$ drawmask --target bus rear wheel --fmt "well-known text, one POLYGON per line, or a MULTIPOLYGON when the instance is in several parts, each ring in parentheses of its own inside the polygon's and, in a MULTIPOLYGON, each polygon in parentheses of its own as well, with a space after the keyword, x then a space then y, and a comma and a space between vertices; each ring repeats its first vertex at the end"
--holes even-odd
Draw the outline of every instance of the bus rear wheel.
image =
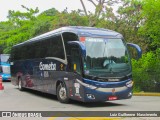
POLYGON ((57 88, 57 96, 58 100, 62 103, 68 103, 69 102, 69 98, 67 94, 67 90, 64 84, 62 83, 60 83, 57 88))

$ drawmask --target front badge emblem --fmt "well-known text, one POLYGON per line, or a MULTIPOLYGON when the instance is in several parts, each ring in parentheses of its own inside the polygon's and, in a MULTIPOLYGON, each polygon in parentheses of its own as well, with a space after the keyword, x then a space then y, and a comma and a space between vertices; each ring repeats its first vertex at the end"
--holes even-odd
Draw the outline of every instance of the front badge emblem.
POLYGON ((114 87, 112 90, 112 95, 115 95, 115 91, 116 91, 114 87))

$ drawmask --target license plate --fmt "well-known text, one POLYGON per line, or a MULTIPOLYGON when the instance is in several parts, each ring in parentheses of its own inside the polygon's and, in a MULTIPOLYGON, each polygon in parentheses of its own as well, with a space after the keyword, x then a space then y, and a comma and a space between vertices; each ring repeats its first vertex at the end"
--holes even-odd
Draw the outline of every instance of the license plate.
POLYGON ((107 99, 112 100, 117 100, 117 96, 109 96, 109 98, 107 99))

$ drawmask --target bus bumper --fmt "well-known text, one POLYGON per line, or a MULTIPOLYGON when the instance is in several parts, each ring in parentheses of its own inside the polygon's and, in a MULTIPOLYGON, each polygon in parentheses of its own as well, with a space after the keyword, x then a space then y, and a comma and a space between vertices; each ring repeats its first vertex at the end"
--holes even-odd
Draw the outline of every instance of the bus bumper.
MULTIPOLYGON (((124 99, 128 99, 132 97, 132 89, 130 88, 126 88, 128 89, 121 91, 119 91, 115 92, 117 91, 115 90, 119 88, 113 88, 112 90, 109 88, 108 89, 112 91, 109 92, 106 92, 97 90, 93 90, 88 88, 85 89, 84 102, 91 102, 106 101, 117 100, 124 99)), ((107 91, 107 87, 106 89, 107 91)))
POLYGON ((91 102, 106 101, 118 100, 123 99, 128 99, 132 97, 132 90, 133 82, 130 80, 125 80, 127 81, 116 83, 118 84, 114 83, 114 87, 111 83, 111 85, 108 85, 108 87, 103 87, 105 86, 101 87, 99 85, 99 87, 92 89, 88 87, 84 87, 85 90, 84 91, 85 95, 84 93, 84 102, 91 102))
POLYGON ((0 75, 2 76, 2 80, 5 81, 11 81, 11 75, 0 75))

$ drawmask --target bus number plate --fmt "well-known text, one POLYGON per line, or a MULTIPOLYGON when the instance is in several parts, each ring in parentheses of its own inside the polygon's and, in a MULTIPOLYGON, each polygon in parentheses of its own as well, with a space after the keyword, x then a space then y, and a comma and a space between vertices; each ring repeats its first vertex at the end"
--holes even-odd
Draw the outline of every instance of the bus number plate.
POLYGON ((109 96, 109 98, 107 99, 112 100, 117 100, 117 96, 109 96))

